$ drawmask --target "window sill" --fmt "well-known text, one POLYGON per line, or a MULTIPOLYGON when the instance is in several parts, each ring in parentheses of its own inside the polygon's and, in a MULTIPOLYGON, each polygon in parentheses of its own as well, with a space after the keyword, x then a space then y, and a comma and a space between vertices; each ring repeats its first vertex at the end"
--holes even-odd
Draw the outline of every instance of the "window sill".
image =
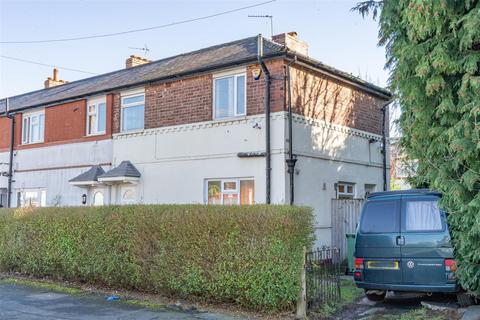
POLYGON ((89 134, 88 134, 83 137, 89 138, 87 137, 92 137, 101 136, 106 134, 106 132, 99 132, 101 133, 89 134))
POLYGON ((39 142, 24 143, 21 144, 21 146, 28 146, 42 144, 45 142, 43 141, 37 141, 39 142))
POLYGON ((144 129, 135 129, 137 130, 121 131, 119 133, 120 135, 125 134, 133 134, 142 133, 146 130, 144 129))
POLYGON ((247 119, 247 115, 240 115, 238 116, 229 117, 223 118, 213 118, 212 121, 215 122, 225 122, 238 120, 242 120, 247 119))

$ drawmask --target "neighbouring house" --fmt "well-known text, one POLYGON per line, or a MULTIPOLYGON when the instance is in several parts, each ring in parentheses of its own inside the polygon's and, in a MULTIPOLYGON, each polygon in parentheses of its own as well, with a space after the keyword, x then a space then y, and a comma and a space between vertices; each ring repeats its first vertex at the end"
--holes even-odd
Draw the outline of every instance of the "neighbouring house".
POLYGON ((398 190, 404 190, 412 188, 408 181, 409 177, 414 175, 415 169, 415 162, 408 159, 400 144, 400 138, 390 138, 390 173, 391 189, 398 190))
POLYGON ((155 61, 132 56, 127 59, 125 69, 73 82, 60 81, 57 70, 46 82, 44 89, 0 100, 0 185, 2 204, 10 196, 10 207, 33 205, 38 206, 67 206, 151 203, 251 204, 262 203, 308 205, 315 209, 317 236, 319 243, 329 244, 331 235, 331 198, 363 198, 366 193, 381 189, 390 182, 385 181, 382 148, 382 121, 388 121, 380 109, 391 96, 388 91, 317 61, 308 55, 308 45, 292 32, 274 36, 272 40, 257 36, 215 46, 155 61), (12 150, 10 142, 12 123, 14 132, 12 150), (9 157, 13 159, 9 183, 9 157))

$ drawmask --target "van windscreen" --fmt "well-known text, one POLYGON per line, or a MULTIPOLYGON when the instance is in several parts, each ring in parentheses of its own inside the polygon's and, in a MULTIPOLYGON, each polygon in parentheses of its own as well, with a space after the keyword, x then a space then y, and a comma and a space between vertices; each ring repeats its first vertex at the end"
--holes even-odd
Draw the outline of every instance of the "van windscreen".
POLYGON ((363 233, 388 233, 399 232, 399 218, 398 201, 394 200, 389 201, 376 201, 366 202, 362 215, 360 230, 363 233))

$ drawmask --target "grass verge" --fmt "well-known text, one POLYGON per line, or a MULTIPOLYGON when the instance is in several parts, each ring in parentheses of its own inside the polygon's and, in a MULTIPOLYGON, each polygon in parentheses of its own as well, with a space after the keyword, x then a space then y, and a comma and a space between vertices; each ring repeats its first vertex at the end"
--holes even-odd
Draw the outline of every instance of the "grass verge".
POLYGON ((317 312, 320 317, 324 318, 328 318, 346 306, 352 303, 363 295, 363 290, 356 287, 352 279, 342 279, 340 285, 341 298, 340 301, 333 303, 327 303, 317 312))

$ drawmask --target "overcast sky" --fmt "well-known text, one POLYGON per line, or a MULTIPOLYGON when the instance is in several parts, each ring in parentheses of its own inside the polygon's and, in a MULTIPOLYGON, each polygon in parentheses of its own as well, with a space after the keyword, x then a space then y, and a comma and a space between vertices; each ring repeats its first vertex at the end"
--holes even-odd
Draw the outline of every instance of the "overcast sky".
MULTIPOLYGON (((101 74, 123 68, 126 57, 132 54, 142 54, 142 52, 128 47, 143 47, 147 45, 150 51, 147 58, 155 60, 221 43, 253 36, 259 33, 270 36, 269 19, 248 18, 252 14, 272 14, 274 33, 297 31, 300 38, 309 43, 311 56, 325 63, 382 86, 386 85, 388 74, 383 68, 385 60, 384 48, 377 47, 377 24, 369 19, 363 20, 358 14, 349 11, 356 1, 328 1, 320 0, 300 1, 278 0, 261 6, 200 21, 154 30, 112 37, 77 41, 33 44, 0 44, 0 55, 101 74)), ((106 0, 100 1, 80 0, 44 1, 0 0, 0 41, 16 41, 53 39, 109 33, 154 26, 195 18, 264 2, 268 0, 246 1, 231 0, 217 1, 174 1, 132 0, 128 1, 106 0)), ((52 72, 53 68, 0 58, 0 97, 11 96, 43 88, 43 82, 52 72)), ((72 71, 60 70, 60 78, 69 81, 85 78, 92 75, 72 71)))

